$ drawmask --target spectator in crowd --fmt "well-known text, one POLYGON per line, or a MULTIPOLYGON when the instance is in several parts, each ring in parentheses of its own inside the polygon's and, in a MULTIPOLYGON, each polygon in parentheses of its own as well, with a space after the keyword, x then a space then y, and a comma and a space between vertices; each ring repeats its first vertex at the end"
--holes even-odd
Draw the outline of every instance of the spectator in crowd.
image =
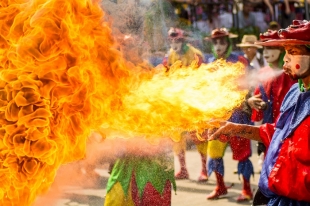
POLYGON ((255 26, 256 24, 256 18, 253 12, 252 11, 252 6, 251 2, 244 0, 243 1, 243 6, 242 10, 238 12, 238 18, 239 28, 241 29, 255 26))
POLYGON ((250 1, 253 5, 253 11, 256 12, 262 13, 263 15, 267 15, 263 17, 263 19, 269 22, 272 19, 274 19, 274 9, 271 1, 269 0, 248 0, 249 3, 250 1), (269 15, 265 13, 268 11, 269 15))
POLYGON ((285 0, 281 0, 279 5, 281 14, 280 23, 282 28, 284 28, 288 27, 295 18, 296 16, 296 12, 295 3, 298 1, 285 0))
MULTIPOLYGON (((202 52, 186 42, 184 34, 184 31, 178 28, 170 28, 168 34, 170 45, 170 49, 168 53, 163 60, 163 64, 167 69, 168 72, 170 67, 177 61, 181 61, 182 66, 189 66, 193 61, 197 61, 197 66, 199 67, 203 61, 204 57, 202 52)), ((186 167, 185 155, 186 147, 186 141, 188 136, 188 132, 186 131, 181 134, 182 138, 180 143, 176 143, 174 147, 175 153, 177 154, 181 169, 175 175, 175 179, 188 179, 189 177, 188 171, 186 167)), ((206 163, 207 159, 207 142, 196 142, 196 145, 201 157, 202 168, 200 176, 198 177, 198 181, 206 181, 208 180, 206 163)))
POLYGON ((261 68, 267 66, 267 63, 263 56, 259 51, 259 49, 262 49, 262 46, 254 44, 257 40, 257 37, 254 35, 244 35, 240 44, 237 44, 236 46, 241 48, 244 53, 245 59, 246 57, 249 61, 251 66, 257 71, 261 68))
POLYGON ((268 27, 267 21, 268 22, 270 22, 273 18, 274 20, 274 10, 270 0, 248 0, 248 1, 252 6, 252 11, 256 19, 256 26, 259 27, 260 31, 261 32, 266 31, 268 27))
POLYGON ((277 31, 281 28, 278 22, 274 21, 271 21, 269 24, 268 30, 269 29, 270 30, 277 31))
POLYGON ((267 66, 267 63, 263 56, 259 50, 260 49, 262 49, 262 46, 253 43, 257 41, 257 37, 254 35, 244 35, 240 44, 236 44, 236 46, 241 48, 244 54, 244 57, 250 62, 250 66, 253 68, 249 73, 248 77, 251 90, 251 91, 256 87, 256 83, 255 78, 257 72, 263 67, 267 66))
MULTIPOLYGON (((251 155, 251 145, 250 140, 240 137, 236 134, 229 142, 233 153, 233 159, 238 161, 238 174, 242 175, 243 181, 243 189, 240 195, 237 200, 238 202, 251 200, 253 195, 252 194, 250 183, 250 176, 254 173, 253 166, 249 158, 251 155)), ((207 197, 207 199, 216 199, 223 195, 227 194, 227 189, 230 188, 226 186, 224 182, 224 165, 223 158, 227 144, 217 140, 208 143, 208 154, 209 158, 208 163, 208 175, 210 176, 213 171, 216 177, 217 182, 216 187, 207 197)), ((206 38, 206 40, 212 40, 212 48, 213 56, 207 59, 207 63, 215 61, 219 59, 223 59, 229 62, 236 62, 238 61, 244 64, 245 69, 248 69, 248 61, 241 55, 232 54, 232 42, 230 37, 236 37, 228 32, 226 28, 220 28, 212 31, 211 36, 206 38)), ((251 112, 245 103, 234 111, 229 121, 230 121, 242 124, 251 124, 250 116, 251 112)))
POLYGON ((271 124, 266 123, 260 126, 245 125, 229 122, 222 122, 222 126, 216 130, 209 131, 209 141, 218 139, 225 140, 230 138, 238 134, 243 137, 261 142, 267 147, 267 151, 259 182, 259 189, 253 201, 253 205, 266 205, 270 206, 293 205, 297 205, 310 206, 310 152, 309 148, 310 136, 309 124, 310 126, 310 111, 309 107, 310 103, 310 51, 309 47, 310 43, 310 22, 306 21, 293 21, 293 25, 285 29, 278 30, 280 39, 268 40, 258 44, 265 46, 281 46, 285 48, 286 53, 284 57, 283 71, 294 80, 299 82, 292 86, 286 95, 280 108, 280 115, 275 123, 271 124))

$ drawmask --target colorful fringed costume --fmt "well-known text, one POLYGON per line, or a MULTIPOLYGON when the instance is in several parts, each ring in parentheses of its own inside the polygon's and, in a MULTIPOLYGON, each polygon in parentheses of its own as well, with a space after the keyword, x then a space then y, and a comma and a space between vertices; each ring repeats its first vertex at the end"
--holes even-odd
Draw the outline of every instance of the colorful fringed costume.
MULTIPOLYGON (((252 199, 253 194, 252 193, 250 185, 250 178, 251 174, 254 174, 254 171, 252 163, 249 159, 252 153, 251 148, 251 144, 250 140, 238 136, 234 136, 229 141, 232 151, 233 155, 233 159, 238 161, 238 174, 241 174, 243 179, 243 189, 241 194, 237 200, 240 201, 252 199)), ((224 165, 223 158, 228 142, 222 142, 218 140, 215 140, 208 143, 208 154, 209 158, 208 163, 208 177, 214 172, 216 176, 217 182, 217 186, 213 192, 208 195, 207 199, 215 199, 222 195, 227 194, 227 188, 225 184, 223 179, 224 173, 224 165)), ((246 124, 252 124, 250 117, 250 109, 245 105, 241 105, 241 107, 236 109, 233 114, 229 121, 237 123, 246 124)), ((226 58, 226 62, 242 62, 247 68, 248 62, 243 56, 230 53, 231 49, 228 48, 228 54, 226 58)), ((216 54, 206 60, 208 63, 216 60, 216 54)))
POLYGON ((107 194, 105 198, 105 206, 143 206, 152 205, 171 206, 171 187, 176 191, 176 186, 174 178, 174 168, 173 155, 162 154, 155 156, 136 156, 132 155, 126 156, 117 160, 114 166, 107 185, 107 194))
MULTIPOLYGON (((172 28, 168 31, 168 35, 171 45, 171 47, 168 53, 164 58, 162 63, 167 69, 168 72, 171 66, 179 60, 183 66, 187 66, 191 65, 193 61, 196 61, 196 66, 198 67, 203 63, 204 57, 202 52, 191 45, 186 43, 184 32, 183 30, 176 28, 172 28), (180 44, 180 48, 177 47, 176 44, 180 44)), ((188 179, 189 177, 188 171, 186 167, 185 154, 187 141, 187 137, 189 136, 187 131, 181 132, 181 138, 180 142, 176 143, 174 146, 174 152, 178 157, 180 164, 180 170, 175 175, 175 179, 188 179)), ((201 157, 202 169, 198 181, 204 182, 203 181, 208 181, 206 164, 207 160, 207 142, 197 142, 196 146, 201 157)))

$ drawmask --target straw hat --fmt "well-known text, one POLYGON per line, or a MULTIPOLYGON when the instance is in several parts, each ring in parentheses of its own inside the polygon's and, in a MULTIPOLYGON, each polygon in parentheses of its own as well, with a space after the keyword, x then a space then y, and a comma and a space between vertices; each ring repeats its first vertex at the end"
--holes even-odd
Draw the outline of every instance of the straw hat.
POLYGON ((251 47, 262 48, 262 46, 258 45, 257 45, 254 43, 258 41, 258 40, 256 36, 254 35, 244 35, 240 44, 236 44, 236 46, 241 47, 251 47))
POLYGON ((210 40, 216 38, 225 37, 234 38, 238 37, 238 35, 230 33, 226 28, 219 28, 212 30, 211 35, 212 36, 206 37, 205 36, 205 40, 210 40))
POLYGON ((278 32, 280 39, 273 39, 265 41, 258 42, 256 43, 257 45, 268 46, 275 46, 296 45, 310 45, 310 22, 305 20, 293 20, 293 24, 288 27, 285 29, 280 29, 278 32))

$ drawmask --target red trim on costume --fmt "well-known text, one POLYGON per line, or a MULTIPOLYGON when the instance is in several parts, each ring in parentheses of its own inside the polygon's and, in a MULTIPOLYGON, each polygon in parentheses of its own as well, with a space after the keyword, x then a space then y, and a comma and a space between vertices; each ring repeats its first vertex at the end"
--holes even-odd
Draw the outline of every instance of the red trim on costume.
POLYGON ((268 151, 268 148, 270 144, 272 137, 275 131, 275 123, 271 124, 267 124, 269 123, 265 124, 264 124, 260 126, 260 136, 263 143, 266 147, 268 151))
POLYGON ((149 205, 171 206, 171 188, 172 190, 171 184, 169 180, 167 180, 162 195, 153 187, 151 183, 148 182, 145 187, 141 199, 139 196, 137 185, 135 180, 135 176, 133 174, 131 184, 132 189, 131 194, 132 192, 132 198, 136 206, 151 206, 149 205))

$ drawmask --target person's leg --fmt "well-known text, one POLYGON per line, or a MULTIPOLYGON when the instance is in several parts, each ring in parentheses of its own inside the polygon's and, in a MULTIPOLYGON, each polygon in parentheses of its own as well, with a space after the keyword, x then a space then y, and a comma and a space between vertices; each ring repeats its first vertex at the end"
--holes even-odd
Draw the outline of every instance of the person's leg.
POLYGON ((238 175, 242 174, 243 184, 243 188, 241 193, 237 199, 238 202, 251 200, 253 198, 253 194, 251 190, 250 181, 251 174, 252 175, 254 175, 254 171, 252 163, 249 159, 251 155, 251 144, 250 140, 244 138, 238 137, 232 137, 230 140, 230 144, 232 151, 234 160, 238 160, 238 175))
POLYGON ((221 173, 215 172, 217 184, 216 188, 208 195, 207 194, 207 199, 216 199, 220 197, 222 195, 228 194, 227 193, 227 188, 225 184, 223 179, 223 175, 219 174, 221 173))
POLYGON ((175 178, 178 179, 189 179, 189 175, 186 167, 185 152, 184 150, 182 151, 178 154, 178 158, 180 165, 180 171, 175 174, 175 178))
POLYGON ((209 158, 208 163, 208 175, 209 177, 212 173, 214 171, 216 178, 216 186, 214 190, 211 193, 207 195, 207 199, 211 200, 212 199, 217 199, 221 196, 227 194, 227 188, 224 182, 224 167, 223 158, 227 143, 220 142, 219 140, 213 140, 208 143, 208 154, 209 158))
POLYGON ((237 202, 247 201, 252 200, 253 196, 253 194, 251 190, 250 182, 250 178, 248 179, 243 175, 242 174, 243 182, 243 188, 241 193, 237 199, 237 202))
POLYGON ((198 178, 199 183, 200 182, 203 182, 208 180, 207 167, 207 156, 208 142, 202 142, 204 143, 196 144, 197 148, 198 151, 201 157, 201 161, 202 167, 200 175, 198 178))
POLYGON ((189 179, 189 175, 186 166, 186 161, 185 157, 186 145, 186 136, 187 132, 183 132, 181 135, 181 139, 180 142, 176 143, 173 148, 175 153, 177 155, 179 162, 180 166, 180 170, 175 174, 175 178, 178 179, 189 179))

